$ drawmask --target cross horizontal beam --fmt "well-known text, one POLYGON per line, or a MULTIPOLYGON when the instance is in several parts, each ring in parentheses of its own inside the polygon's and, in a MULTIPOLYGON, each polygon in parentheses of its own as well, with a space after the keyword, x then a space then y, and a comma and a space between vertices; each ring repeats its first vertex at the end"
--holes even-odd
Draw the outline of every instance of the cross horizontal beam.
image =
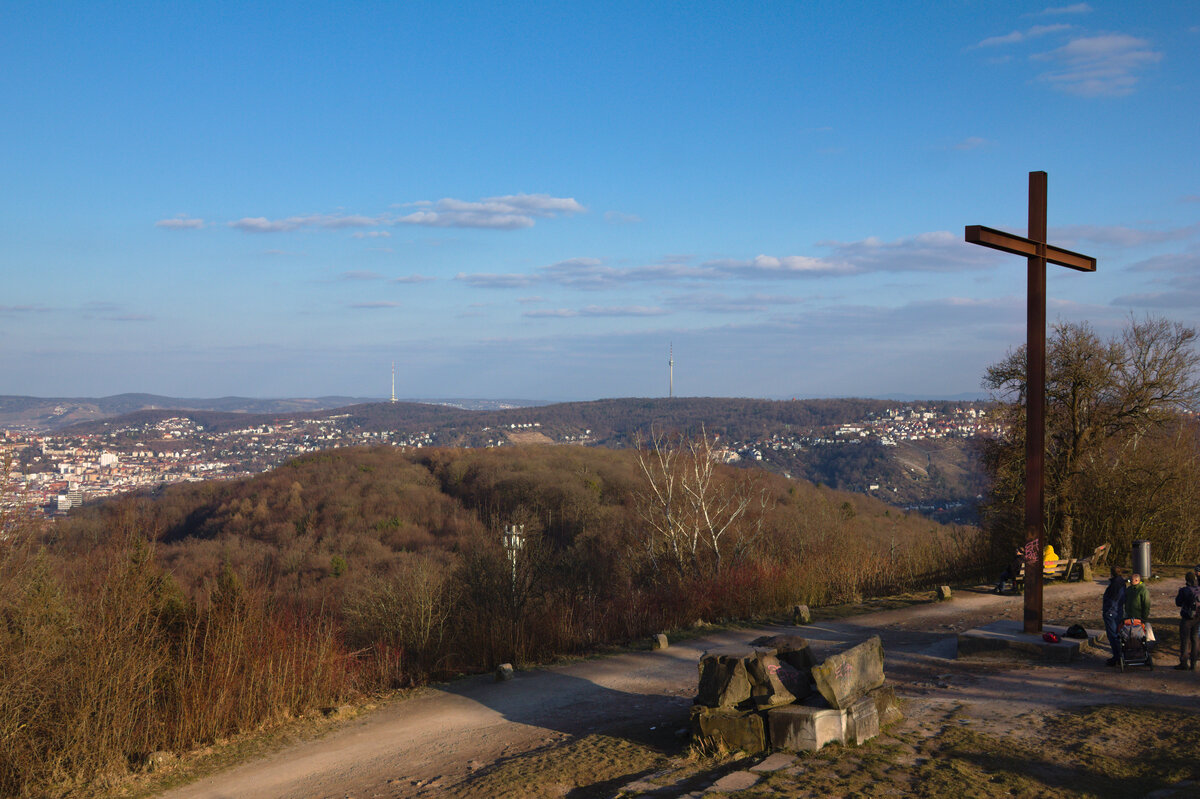
POLYGON ((1040 250, 1044 248, 1044 258, 1049 262, 1084 272, 1096 272, 1096 259, 1092 257, 1070 251, 981 225, 965 226, 965 241, 1019 255, 1030 257, 1037 257, 1043 254, 1040 250))

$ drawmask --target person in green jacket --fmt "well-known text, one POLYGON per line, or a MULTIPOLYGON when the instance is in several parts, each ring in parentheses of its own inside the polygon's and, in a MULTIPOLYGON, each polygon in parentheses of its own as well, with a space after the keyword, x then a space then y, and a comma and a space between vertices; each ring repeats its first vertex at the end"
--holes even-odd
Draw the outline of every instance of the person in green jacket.
POLYGON ((1131 576, 1130 585, 1125 594, 1126 619, 1138 619, 1145 622, 1149 619, 1150 611, 1150 600, 1147 588, 1142 582, 1142 576, 1135 572, 1131 576))

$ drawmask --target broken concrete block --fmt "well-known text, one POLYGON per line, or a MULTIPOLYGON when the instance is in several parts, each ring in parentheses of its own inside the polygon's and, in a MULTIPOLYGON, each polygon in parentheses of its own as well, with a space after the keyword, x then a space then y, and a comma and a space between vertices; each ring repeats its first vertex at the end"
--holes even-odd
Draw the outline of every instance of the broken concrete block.
POLYGON ((761 637, 752 642, 753 646, 773 650, 781 666, 777 673, 785 688, 799 701, 811 695, 811 668, 816 662, 807 639, 799 636, 777 635, 761 637))
POLYGON ((668 648, 669 644, 668 638, 665 633, 658 633, 652 640, 652 650, 662 650, 668 648))
POLYGON ((884 680, 882 640, 877 636, 873 636, 866 641, 843 652, 831 655, 812 669, 812 676, 818 690, 833 708, 846 709, 872 689, 883 686, 884 680))
POLYGON ((742 751, 748 754, 758 754, 767 751, 767 738, 766 727, 762 715, 754 711, 735 711, 727 709, 693 706, 691 713, 691 727, 694 739, 702 748, 720 751, 742 751))
POLYGON ((512 680, 514 676, 514 667, 509 663, 503 663, 498 666, 495 673, 496 681, 503 681, 512 680))
POLYGON ((946 601, 952 599, 952 592, 950 587, 946 585, 942 585, 937 588, 936 594, 939 601, 946 601))
POLYGON ((867 696, 875 702, 878 722, 881 729, 895 722, 903 719, 903 715, 899 707, 899 702, 892 686, 884 685, 868 692, 867 696))
POLYGON ((848 713, 848 720, 845 736, 845 744, 859 745, 878 735, 880 730, 879 716, 874 698, 865 695, 851 706, 848 713))
POLYGON ((772 747, 776 750, 792 752, 816 751, 830 742, 843 743, 849 711, 832 708, 822 708, 794 704, 771 709, 767 715, 767 724, 772 747))
POLYGON ((793 607, 792 616, 794 625, 801 625, 810 624, 812 620, 811 612, 809 608, 806 604, 798 604, 793 607))
POLYGON ((746 667, 747 660, 755 657, 755 649, 748 647, 731 647, 706 652, 700 659, 698 692, 695 700, 696 704, 714 708, 718 707, 733 708, 751 698, 751 683, 746 667))
POLYGON ((799 675, 796 670, 782 664, 774 654, 767 654, 773 650, 758 651, 754 658, 747 660, 746 667, 751 683, 751 697, 756 707, 763 708, 789 704, 796 701, 796 696, 785 685, 782 677, 786 676, 793 684, 799 684, 799 675), (787 674, 781 674, 786 668, 787 674))

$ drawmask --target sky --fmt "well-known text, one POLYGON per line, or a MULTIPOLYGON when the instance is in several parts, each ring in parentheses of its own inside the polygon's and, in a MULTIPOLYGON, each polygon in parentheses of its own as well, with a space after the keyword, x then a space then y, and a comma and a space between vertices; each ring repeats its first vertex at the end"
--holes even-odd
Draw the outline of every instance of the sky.
POLYGON ((675 395, 768 397, 982 395, 982 372, 1025 340, 1025 260, 963 242, 964 225, 981 224, 1025 235, 1029 171, 1047 171, 1050 243, 1098 258, 1094 275, 1049 266, 1049 322, 1086 322, 1104 336, 1147 314, 1200 326, 1200 11, 1196 2, 722 2, 56 3, 0 1, 0 394, 88 397, 140 391, 182 397, 387 397, 395 362, 397 396, 562 400, 667 395, 672 356, 675 395))

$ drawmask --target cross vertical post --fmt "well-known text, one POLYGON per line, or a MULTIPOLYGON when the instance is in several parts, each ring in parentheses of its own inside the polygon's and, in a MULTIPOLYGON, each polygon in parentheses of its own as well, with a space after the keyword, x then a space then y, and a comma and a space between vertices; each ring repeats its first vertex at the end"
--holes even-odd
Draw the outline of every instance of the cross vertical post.
POLYGON ((1096 271, 1096 260, 1092 258, 1047 244, 1047 175, 1044 171, 1029 172, 1028 234, 1026 238, 978 225, 966 226, 965 241, 1027 257, 1026 436, 1025 505, 1025 543, 1022 554, 1025 567, 1024 632, 1041 633, 1043 619, 1043 579, 1042 556, 1045 534, 1044 501, 1046 341, 1046 264, 1050 262, 1080 271, 1091 272, 1096 271))
POLYGON ((1044 497, 1046 339, 1046 269, 1045 244, 1047 233, 1047 172, 1029 172, 1028 238, 1038 243, 1038 254, 1029 256, 1027 262, 1027 379, 1025 506, 1025 541, 1036 542, 1034 553, 1025 552, 1024 632, 1028 633, 1042 632, 1043 599, 1044 497))

